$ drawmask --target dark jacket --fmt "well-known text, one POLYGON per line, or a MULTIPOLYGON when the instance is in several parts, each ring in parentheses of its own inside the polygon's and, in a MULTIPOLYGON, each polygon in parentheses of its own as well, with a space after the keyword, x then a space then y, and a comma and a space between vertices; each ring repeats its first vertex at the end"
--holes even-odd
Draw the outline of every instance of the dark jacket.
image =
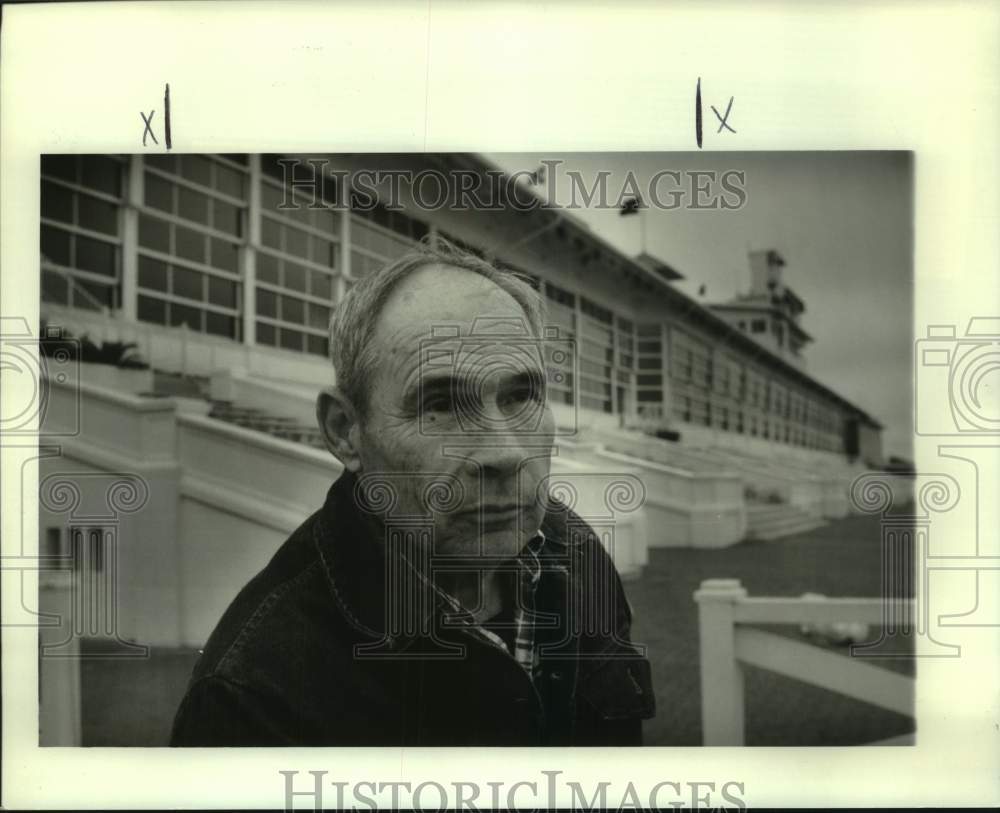
POLYGON ((548 614, 535 633, 540 652, 540 672, 534 682, 511 656, 465 629, 442 625, 438 606, 429 616, 433 635, 417 632, 386 637, 385 556, 353 502, 354 476, 346 475, 332 485, 324 507, 304 522, 281 547, 266 567, 242 589, 218 623, 197 665, 173 724, 172 746, 253 746, 257 745, 358 746, 421 745, 459 746, 582 745, 641 745, 641 720, 655 714, 648 661, 629 643, 630 613, 617 572, 591 529, 571 511, 549 511, 541 528, 546 536, 535 611, 548 614))

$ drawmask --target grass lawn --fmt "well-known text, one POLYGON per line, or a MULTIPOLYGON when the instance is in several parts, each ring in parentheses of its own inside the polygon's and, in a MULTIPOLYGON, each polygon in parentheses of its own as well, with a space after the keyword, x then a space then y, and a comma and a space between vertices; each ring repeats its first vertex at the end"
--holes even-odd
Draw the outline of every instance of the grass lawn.
MULTIPOLYGON (((650 562, 640 579, 626 583, 626 591, 634 611, 633 641, 645 644, 652 664, 658 707, 657 716, 645 724, 645 742, 649 745, 692 746, 701 744, 699 655, 697 609, 692 595, 704 578, 738 578, 751 596, 798 596, 807 591, 831 596, 880 597, 881 561, 879 518, 863 516, 842 519, 804 534, 775 541, 745 543, 721 550, 659 549, 650 551, 650 562)), ((915 723, 909 718, 753 667, 746 670, 746 741, 748 745, 843 745, 864 743, 912 732, 915 723)), ((863 659, 867 663, 907 674, 914 674, 913 658, 863 659)), ((792 627, 769 627, 770 631, 786 634, 814 644, 792 627)), ((912 635, 898 644, 900 654, 913 653, 912 635)), ((846 652, 846 647, 830 647, 832 651, 846 652)), ((878 628, 872 628, 872 638, 878 638, 878 628)))

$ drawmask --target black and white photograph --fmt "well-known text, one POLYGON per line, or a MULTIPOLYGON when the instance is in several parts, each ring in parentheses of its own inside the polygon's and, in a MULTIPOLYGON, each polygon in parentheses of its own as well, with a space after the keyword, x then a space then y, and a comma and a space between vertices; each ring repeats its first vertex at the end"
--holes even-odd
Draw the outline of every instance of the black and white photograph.
POLYGON ((51 432, 74 436, 40 468, 40 545, 56 567, 42 575, 46 610, 67 621, 43 634, 41 743, 90 746, 329 746, 848 745, 913 743, 913 673, 912 650, 912 533, 897 519, 890 539, 860 476, 892 473, 894 513, 911 514, 912 155, 846 152, 729 154, 293 154, 45 155, 40 166, 42 346, 49 369, 51 432), (883 556, 895 561, 893 594, 884 591, 883 556))
POLYGON ((618 809, 996 805, 1000 668, 999 399, 1000 217, 996 67, 1000 9, 985 3, 624 3, 397 0, 391 2, 125 2, 3 4, 0 14, 0 807, 7 809, 618 809))

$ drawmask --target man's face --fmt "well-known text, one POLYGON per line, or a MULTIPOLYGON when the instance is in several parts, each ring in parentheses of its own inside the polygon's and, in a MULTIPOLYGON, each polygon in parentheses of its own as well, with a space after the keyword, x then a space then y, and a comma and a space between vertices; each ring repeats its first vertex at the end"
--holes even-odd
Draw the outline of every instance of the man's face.
POLYGON ((359 447, 360 475, 364 482, 377 482, 381 473, 398 498, 390 513, 433 518, 435 533, 434 553, 471 559, 479 555, 509 557, 515 555, 539 528, 545 511, 537 489, 549 473, 554 431, 553 415, 544 402, 545 377, 539 341, 525 331, 525 314, 514 298, 483 276, 437 264, 415 272, 396 287, 379 316, 373 338, 378 366, 370 384, 367 417, 362 423, 359 447), (435 510, 433 482, 462 496, 443 510, 435 510))

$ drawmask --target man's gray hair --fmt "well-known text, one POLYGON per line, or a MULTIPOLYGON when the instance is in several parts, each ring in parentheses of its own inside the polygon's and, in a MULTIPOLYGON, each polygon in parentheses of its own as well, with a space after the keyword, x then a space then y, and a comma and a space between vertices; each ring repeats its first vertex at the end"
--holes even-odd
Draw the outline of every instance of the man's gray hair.
POLYGON ((339 389, 351 402, 362 419, 367 418, 369 389, 377 364, 377 354, 372 341, 377 321, 384 305, 397 285, 414 272, 431 265, 441 265, 478 274, 491 281, 517 301, 524 312, 528 326, 534 336, 541 337, 544 318, 544 299, 525 276, 515 271, 503 269, 439 237, 425 238, 404 255, 360 280, 337 305, 331 317, 329 333, 332 359, 339 389))

